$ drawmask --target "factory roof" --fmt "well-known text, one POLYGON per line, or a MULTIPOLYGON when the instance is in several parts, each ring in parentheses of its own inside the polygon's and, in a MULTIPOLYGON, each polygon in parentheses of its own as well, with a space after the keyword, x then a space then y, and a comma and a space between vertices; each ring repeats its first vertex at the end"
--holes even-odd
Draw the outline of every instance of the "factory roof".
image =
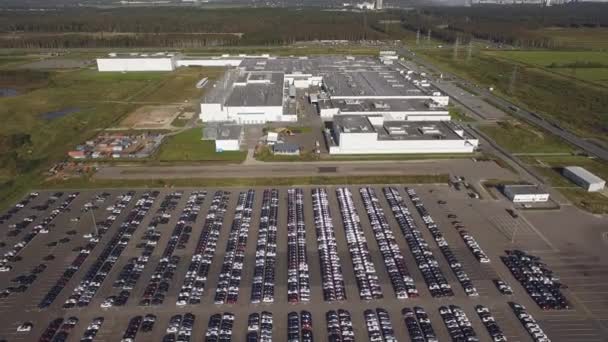
MULTIPOLYGON (((282 73, 266 73, 264 77, 268 77, 269 82, 265 83, 250 83, 251 78, 246 79, 249 81, 244 85, 232 87, 232 91, 226 100, 225 105, 234 107, 239 106, 283 106, 283 80, 284 78, 282 73)), ((261 76, 256 75, 252 81, 262 80, 261 76)), ((242 81, 242 76, 238 78, 242 81)))
POLYGON ((234 124, 219 124, 209 123, 204 126, 203 131, 203 140, 236 140, 240 138, 242 131, 242 126, 234 124))
POLYGON ((299 151, 299 147, 297 144, 289 143, 277 143, 273 145, 273 152, 278 153, 276 152, 291 153, 298 153, 299 151))
POLYGON ((383 122, 383 126, 377 128, 378 132, 378 140, 461 140, 462 138, 457 134, 444 122, 420 122, 398 121, 383 122))
POLYGON ((219 126, 216 140, 237 140, 240 138, 242 131, 242 126, 240 125, 236 125, 232 124, 228 125, 224 124, 219 126))
POLYGON ((507 184, 509 185, 504 185, 504 191, 508 191, 512 194, 514 195, 541 194, 547 194, 547 192, 536 185, 526 184, 507 184))
POLYGON ((576 166, 568 166, 564 168, 564 169, 574 174, 588 183, 591 184, 604 182, 604 180, 582 167, 576 166))
POLYGON ((446 108, 432 108, 427 105, 428 99, 387 99, 377 100, 367 99, 355 100, 333 99, 331 102, 333 107, 340 108, 341 112, 423 112, 446 111, 446 108))
POLYGON ((134 52, 130 53, 109 53, 106 58, 118 58, 122 59, 129 58, 148 58, 146 59, 153 58, 172 58, 178 55, 179 54, 166 52, 149 53, 145 53, 134 52))
POLYGON ((334 117, 334 126, 342 133, 377 133, 374 127, 367 116, 351 115, 339 115, 334 117))
POLYGON ((323 82, 332 96, 427 96, 437 90, 431 86, 425 87, 414 84, 411 80, 407 80, 405 76, 394 70, 382 69, 376 70, 354 71, 342 71, 324 74, 323 82))

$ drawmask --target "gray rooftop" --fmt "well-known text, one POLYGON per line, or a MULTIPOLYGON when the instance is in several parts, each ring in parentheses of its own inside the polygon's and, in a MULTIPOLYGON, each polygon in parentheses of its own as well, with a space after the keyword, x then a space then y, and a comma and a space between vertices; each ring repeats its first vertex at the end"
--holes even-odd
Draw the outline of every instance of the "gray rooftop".
POLYGON ((580 178, 584 180, 589 184, 600 183, 604 182, 604 180, 582 167, 578 166, 569 166, 564 168, 566 170, 574 174, 580 178))
POLYGON ((294 153, 298 151, 299 151, 299 145, 291 143, 278 143, 273 145, 273 151, 276 152, 290 152, 294 153))
POLYGON ((442 108, 438 109, 430 108, 425 103, 430 100, 422 99, 409 99, 405 100, 397 99, 372 100, 368 99, 353 101, 348 101, 339 99, 337 100, 331 100, 333 107, 337 107, 343 112, 396 112, 419 111, 431 112, 434 111, 445 111, 446 109, 442 108))
POLYGON ((241 136, 242 130, 242 126, 234 124, 225 124, 207 123, 203 128, 203 140, 233 140, 237 139, 241 136))
POLYGON ((514 195, 523 194, 547 194, 547 192, 535 185, 525 184, 507 184, 509 185, 504 185, 504 191, 508 191, 514 195))
POLYGON ((219 126, 216 140, 235 140, 240 138, 242 131, 242 126, 240 125, 225 125, 225 124, 219 126))
POLYGON ((370 121, 367 116, 353 115, 338 115, 333 117, 334 123, 334 127, 342 133, 375 133, 375 129, 370 121))
MULTIPOLYGON (((270 78, 270 83, 248 83, 243 86, 234 86, 225 103, 226 106, 282 106, 283 102, 283 88, 284 78, 282 73, 267 73, 266 76, 270 78)), ((256 80, 261 79, 256 74, 256 80)))
POLYGON ((421 122, 399 121, 384 122, 383 127, 377 127, 379 141, 380 140, 461 140, 462 138, 455 133, 445 122, 421 122))

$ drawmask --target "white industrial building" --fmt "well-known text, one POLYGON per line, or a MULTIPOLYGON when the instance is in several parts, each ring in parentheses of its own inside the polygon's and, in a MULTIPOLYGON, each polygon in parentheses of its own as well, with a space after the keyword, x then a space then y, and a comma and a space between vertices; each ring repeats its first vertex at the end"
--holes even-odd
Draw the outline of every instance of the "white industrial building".
POLYGON ((569 166, 564 168, 562 172, 564 176, 587 191, 590 192, 595 192, 603 190, 605 186, 605 180, 602 179, 584 168, 577 166, 569 166))
POLYGON ((243 72, 239 70, 231 70, 226 73, 224 80, 217 83, 215 88, 210 90, 201 103, 200 119, 204 122, 235 122, 241 124, 262 124, 270 121, 289 122, 297 122, 297 116, 295 110, 295 103, 287 99, 289 90, 284 80, 284 74, 276 72, 243 72))
POLYGON ((543 202, 547 202, 549 199, 549 193, 539 188, 538 186, 525 184, 517 184, 513 185, 504 185, 503 191, 506 197, 510 200, 515 203, 524 203, 543 202))
POLYGON ((177 54, 169 53, 126 53, 124 54, 110 53, 107 58, 97 58, 97 65, 99 72, 127 72, 150 71, 172 71, 176 68, 179 57, 177 54))
POLYGON ((332 133, 326 133, 330 154, 379 154, 400 153, 404 154, 413 153, 470 153, 475 151, 478 145, 478 140, 467 136, 461 127, 445 122, 418 122, 396 121, 384 121, 383 116, 340 115, 334 117, 332 133))
POLYGON ((203 140, 215 140, 215 152, 234 151, 239 151, 241 145, 243 134, 243 130, 242 126, 233 124, 208 124, 203 129, 203 140))

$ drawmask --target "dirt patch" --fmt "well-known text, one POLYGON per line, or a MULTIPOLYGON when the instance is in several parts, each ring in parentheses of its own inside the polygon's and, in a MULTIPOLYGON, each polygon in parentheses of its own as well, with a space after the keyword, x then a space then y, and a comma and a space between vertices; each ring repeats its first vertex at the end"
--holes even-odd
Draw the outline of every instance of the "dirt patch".
POLYGON ((131 129, 165 129, 170 128, 171 122, 182 112, 182 108, 180 106, 172 105, 165 105, 163 106, 143 106, 131 113, 120 123, 120 127, 131 129))

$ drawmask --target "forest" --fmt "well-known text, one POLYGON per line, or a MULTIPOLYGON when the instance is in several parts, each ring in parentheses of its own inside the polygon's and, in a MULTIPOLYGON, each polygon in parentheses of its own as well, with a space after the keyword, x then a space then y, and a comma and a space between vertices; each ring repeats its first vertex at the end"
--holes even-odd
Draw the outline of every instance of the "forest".
POLYGON ((279 45, 290 44, 297 41, 322 40, 367 40, 392 39, 391 34, 378 29, 374 25, 385 19, 399 20, 402 12, 363 13, 323 11, 316 9, 218 9, 213 10, 186 8, 138 8, 136 13, 123 9, 88 9, 68 9, 42 13, 21 12, 11 13, 0 13, 0 47, 9 48, 35 48, 152 47, 159 46, 180 48, 225 45, 279 45))
POLYGON ((363 12, 329 11, 316 8, 245 8, 213 9, 166 7, 162 8, 142 7, 134 11, 130 9, 68 8, 42 12, 28 11, 0 12, 0 48, 44 48, 149 47, 192 48, 211 46, 258 45, 285 45, 299 41, 322 40, 348 40, 353 41, 402 39, 404 29, 425 35, 430 31, 433 38, 444 41, 466 43, 472 39, 480 39, 523 47, 555 48, 556 41, 538 30, 549 27, 608 27, 608 4, 592 3, 581 3, 560 6, 544 7, 533 5, 504 6, 442 7, 425 7, 412 10, 389 10, 381 12, 363 12), (399 29, 389 29, 381 23, 389 21, 401 23, 399 29))
POLYGON ((462 43, 466 43, 472 39, 480 39, 527 48, 555 48, 557 43, 549 36, 538 31, 544 28, 554 27, 571 28, 608 28, 608 4, 596 3, 578 3, 558 6, 542 7, 535 5, 502 6, 496 5, 488 5, 469 7, 442 7, 424 8, 409 12, 402 18, 404 26, 410 30, 420 30, 424 35, 430 30, 433 38, 448 42, 454 42, 458 39, 462 43))

